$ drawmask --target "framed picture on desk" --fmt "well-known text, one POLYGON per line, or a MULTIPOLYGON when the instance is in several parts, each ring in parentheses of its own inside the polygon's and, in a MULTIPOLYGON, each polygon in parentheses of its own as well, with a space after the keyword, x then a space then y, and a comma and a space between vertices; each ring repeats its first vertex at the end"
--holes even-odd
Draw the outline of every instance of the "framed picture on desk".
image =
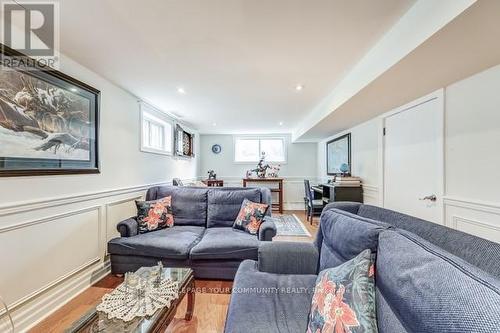
POLYGON ((351 169, 351 134, 349 133, 334 139, 327 142, 326 146, 327 174, 330 175, 338 175, 346 172, 340 168, 345 164, 348 166, 348 173, 351 169))

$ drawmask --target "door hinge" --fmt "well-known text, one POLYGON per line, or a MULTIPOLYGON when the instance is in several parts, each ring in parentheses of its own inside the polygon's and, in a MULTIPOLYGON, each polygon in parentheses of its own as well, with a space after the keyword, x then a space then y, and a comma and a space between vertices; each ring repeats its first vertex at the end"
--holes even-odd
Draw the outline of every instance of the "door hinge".
POLYGON ((387 135, 386 134, 386 129, 384 126, 383 131, 383 136, 387 135))

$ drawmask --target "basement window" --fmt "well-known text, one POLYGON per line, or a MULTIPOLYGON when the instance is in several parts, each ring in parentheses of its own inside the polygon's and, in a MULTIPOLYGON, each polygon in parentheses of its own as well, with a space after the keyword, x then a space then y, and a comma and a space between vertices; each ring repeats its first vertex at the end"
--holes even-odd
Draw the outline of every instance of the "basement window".
POLYGON ((265 161, 275 163, 286 163, 286 139, 283 137, 237 137, 234 141, 234 161, 237 163, 251 163, 258 162, 263 152, 265 153, 265 161))
POLYGON ((171 119, 160 111, 155 109, 147 104, 141 103, 141 151, 150 153, 154 153, 168 155, 172 155, 173 149, 173 124, 171 119))

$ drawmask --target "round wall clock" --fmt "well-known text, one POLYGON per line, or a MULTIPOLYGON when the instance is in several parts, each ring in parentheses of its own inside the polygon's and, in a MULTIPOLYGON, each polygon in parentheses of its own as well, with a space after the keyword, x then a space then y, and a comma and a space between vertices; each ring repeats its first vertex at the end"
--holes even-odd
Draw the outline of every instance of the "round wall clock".
POLYGON ((221 146, 218 144, 214 144, 212 147, 212 152, 215 154, 219 154, 222 150, 221 146))

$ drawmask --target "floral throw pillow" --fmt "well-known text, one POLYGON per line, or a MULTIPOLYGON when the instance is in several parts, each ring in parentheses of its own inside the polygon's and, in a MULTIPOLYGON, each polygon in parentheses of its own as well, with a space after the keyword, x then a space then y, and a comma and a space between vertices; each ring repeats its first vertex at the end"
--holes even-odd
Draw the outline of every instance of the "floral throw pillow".
POLYGON ((138 213, 137 214, 137 220, 139 229, 139 233, 144 233, 174 226, 174 220, 172 212, 171 200, 171 196, 170 196, 156 200, 150 201, 136 201, 138 213))
POLYGON ((241 208, 237 217, 233 225, 233 228, 245 231, 255 236, 258 232, 261 224, 270 205, 260 203, 256 203, 251 201, 247 199, 244 199, 241 208))
POLYGON ((371 251, 367 249, 360 253, 357 257, 339 266, 321 271, 316 281, 316 285, 310 312, 307 333, 378 333, 376 318, 375 297, 374 266, 371 251))

